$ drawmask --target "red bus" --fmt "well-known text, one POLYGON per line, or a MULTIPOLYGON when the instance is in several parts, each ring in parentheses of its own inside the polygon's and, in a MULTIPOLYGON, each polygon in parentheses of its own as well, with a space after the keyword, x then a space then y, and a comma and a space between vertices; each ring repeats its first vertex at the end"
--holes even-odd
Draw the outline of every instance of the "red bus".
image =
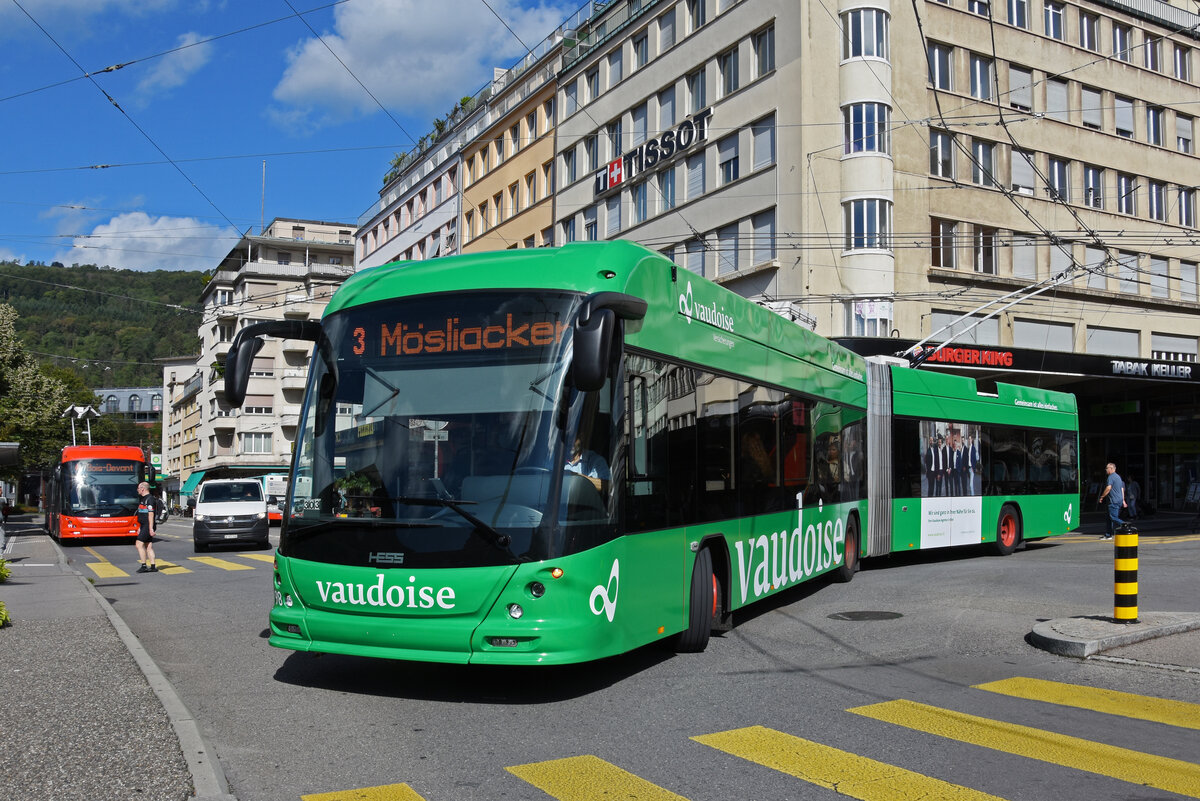
POLYGON ((46 527, 50 535, 60 542, 113 537, 136 537, 138 531, 137 512, 139 501, 137 485, 146 479, 148 469, 142 449, 131 446, 69 446, 63 449, 61 457, 52 470, 47 489, 46 512, 46 527))

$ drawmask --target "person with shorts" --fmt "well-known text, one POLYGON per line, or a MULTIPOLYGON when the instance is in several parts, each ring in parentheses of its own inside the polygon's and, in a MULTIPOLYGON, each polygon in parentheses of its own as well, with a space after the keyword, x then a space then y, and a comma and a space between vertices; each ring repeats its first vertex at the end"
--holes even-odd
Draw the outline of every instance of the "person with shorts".
POLYGON ((155 506, 148 482, 138 483, 137 491, 140 498, 137 510, 137 516, 139 528, 135 544, 141 564, 136 573, 157 572, 153 547, 153 540, 155 533, 155 506))

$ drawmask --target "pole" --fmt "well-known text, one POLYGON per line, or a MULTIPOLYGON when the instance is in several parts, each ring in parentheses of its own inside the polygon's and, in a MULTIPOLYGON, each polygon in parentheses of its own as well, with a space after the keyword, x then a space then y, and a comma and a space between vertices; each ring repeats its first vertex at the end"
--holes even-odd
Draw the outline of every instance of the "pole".
POLYGON ((1119 525, 1115 535, 1114 562, 1114 622, 1121 624, 1138 623, 1138 586, 1137 581, 1138 561, 1137 556, 1139 532, 1136 528, 1128 524, 1119 525))

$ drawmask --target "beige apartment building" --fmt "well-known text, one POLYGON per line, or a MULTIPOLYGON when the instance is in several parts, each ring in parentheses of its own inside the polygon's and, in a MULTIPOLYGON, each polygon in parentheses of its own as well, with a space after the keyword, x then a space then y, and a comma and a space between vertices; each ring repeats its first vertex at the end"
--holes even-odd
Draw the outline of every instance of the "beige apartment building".
POLYGON ((463 250, 484 250, 592 239, 628 238, 865 354, 910 352, 917 343, 953 338, 953 346, 928 355, 924 368, 964 372, 988 383, 998 380, 1071 390, 1079 398, 1086 480, 1100 480, 1104 461, 1115 460, 1155 506, 1180 507, 1200 476, 1200 304, 1196 293, 1200 246, 1195 207, 1200 175, 1195 139, 1200 61, 1200 18, 1187 4, 1148 0, 920 0, 916 6, 884 0, 841 0, 834 6, 779 0, 631 0, 586 4, 521 64, 523 74, 542 66, 554 72, 517 99, 498 103, 519 81, 505 80, 489 94, 489 111, 456 129, 459 211, 463 250), (553 143, 553 166, 547 171, 542 143, 553 143), (553 193, 543 196, 541 180, 551 173, 553 193), (542 131, 541 113, 553 114, 552 130, 542 131))
POLYGON ((290 464, 312 342, 269 338, 254 359, 245 401, 240 409, 231 409, 225 401, 221 366, 236 332, 247 325, 267 320, 319 318, 331 294, 353 270, 354 245, 352 224, 276 218, 258 235, 246 234, 216 267, 201 296, 203 315, 199 328, 201 353, 190 366, 177 362, 163 367, 169 402, 163 434, 168 473, 180 479, 179 494, 188 497, 203 478, 285 471, 290 464))

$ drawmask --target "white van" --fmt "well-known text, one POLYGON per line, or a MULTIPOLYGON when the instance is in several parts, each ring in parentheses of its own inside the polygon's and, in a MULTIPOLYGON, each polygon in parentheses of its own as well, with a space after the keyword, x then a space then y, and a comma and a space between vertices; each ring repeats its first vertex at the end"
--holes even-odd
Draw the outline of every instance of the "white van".
POLYGON ((261 480, 257 478, 211 480, 202 483, 193 497, 188 502, 193 509, 193 537, 195 553, 204 552, 211 544, 251 542, 263 548, 270 548, 267 501, 261 480))

